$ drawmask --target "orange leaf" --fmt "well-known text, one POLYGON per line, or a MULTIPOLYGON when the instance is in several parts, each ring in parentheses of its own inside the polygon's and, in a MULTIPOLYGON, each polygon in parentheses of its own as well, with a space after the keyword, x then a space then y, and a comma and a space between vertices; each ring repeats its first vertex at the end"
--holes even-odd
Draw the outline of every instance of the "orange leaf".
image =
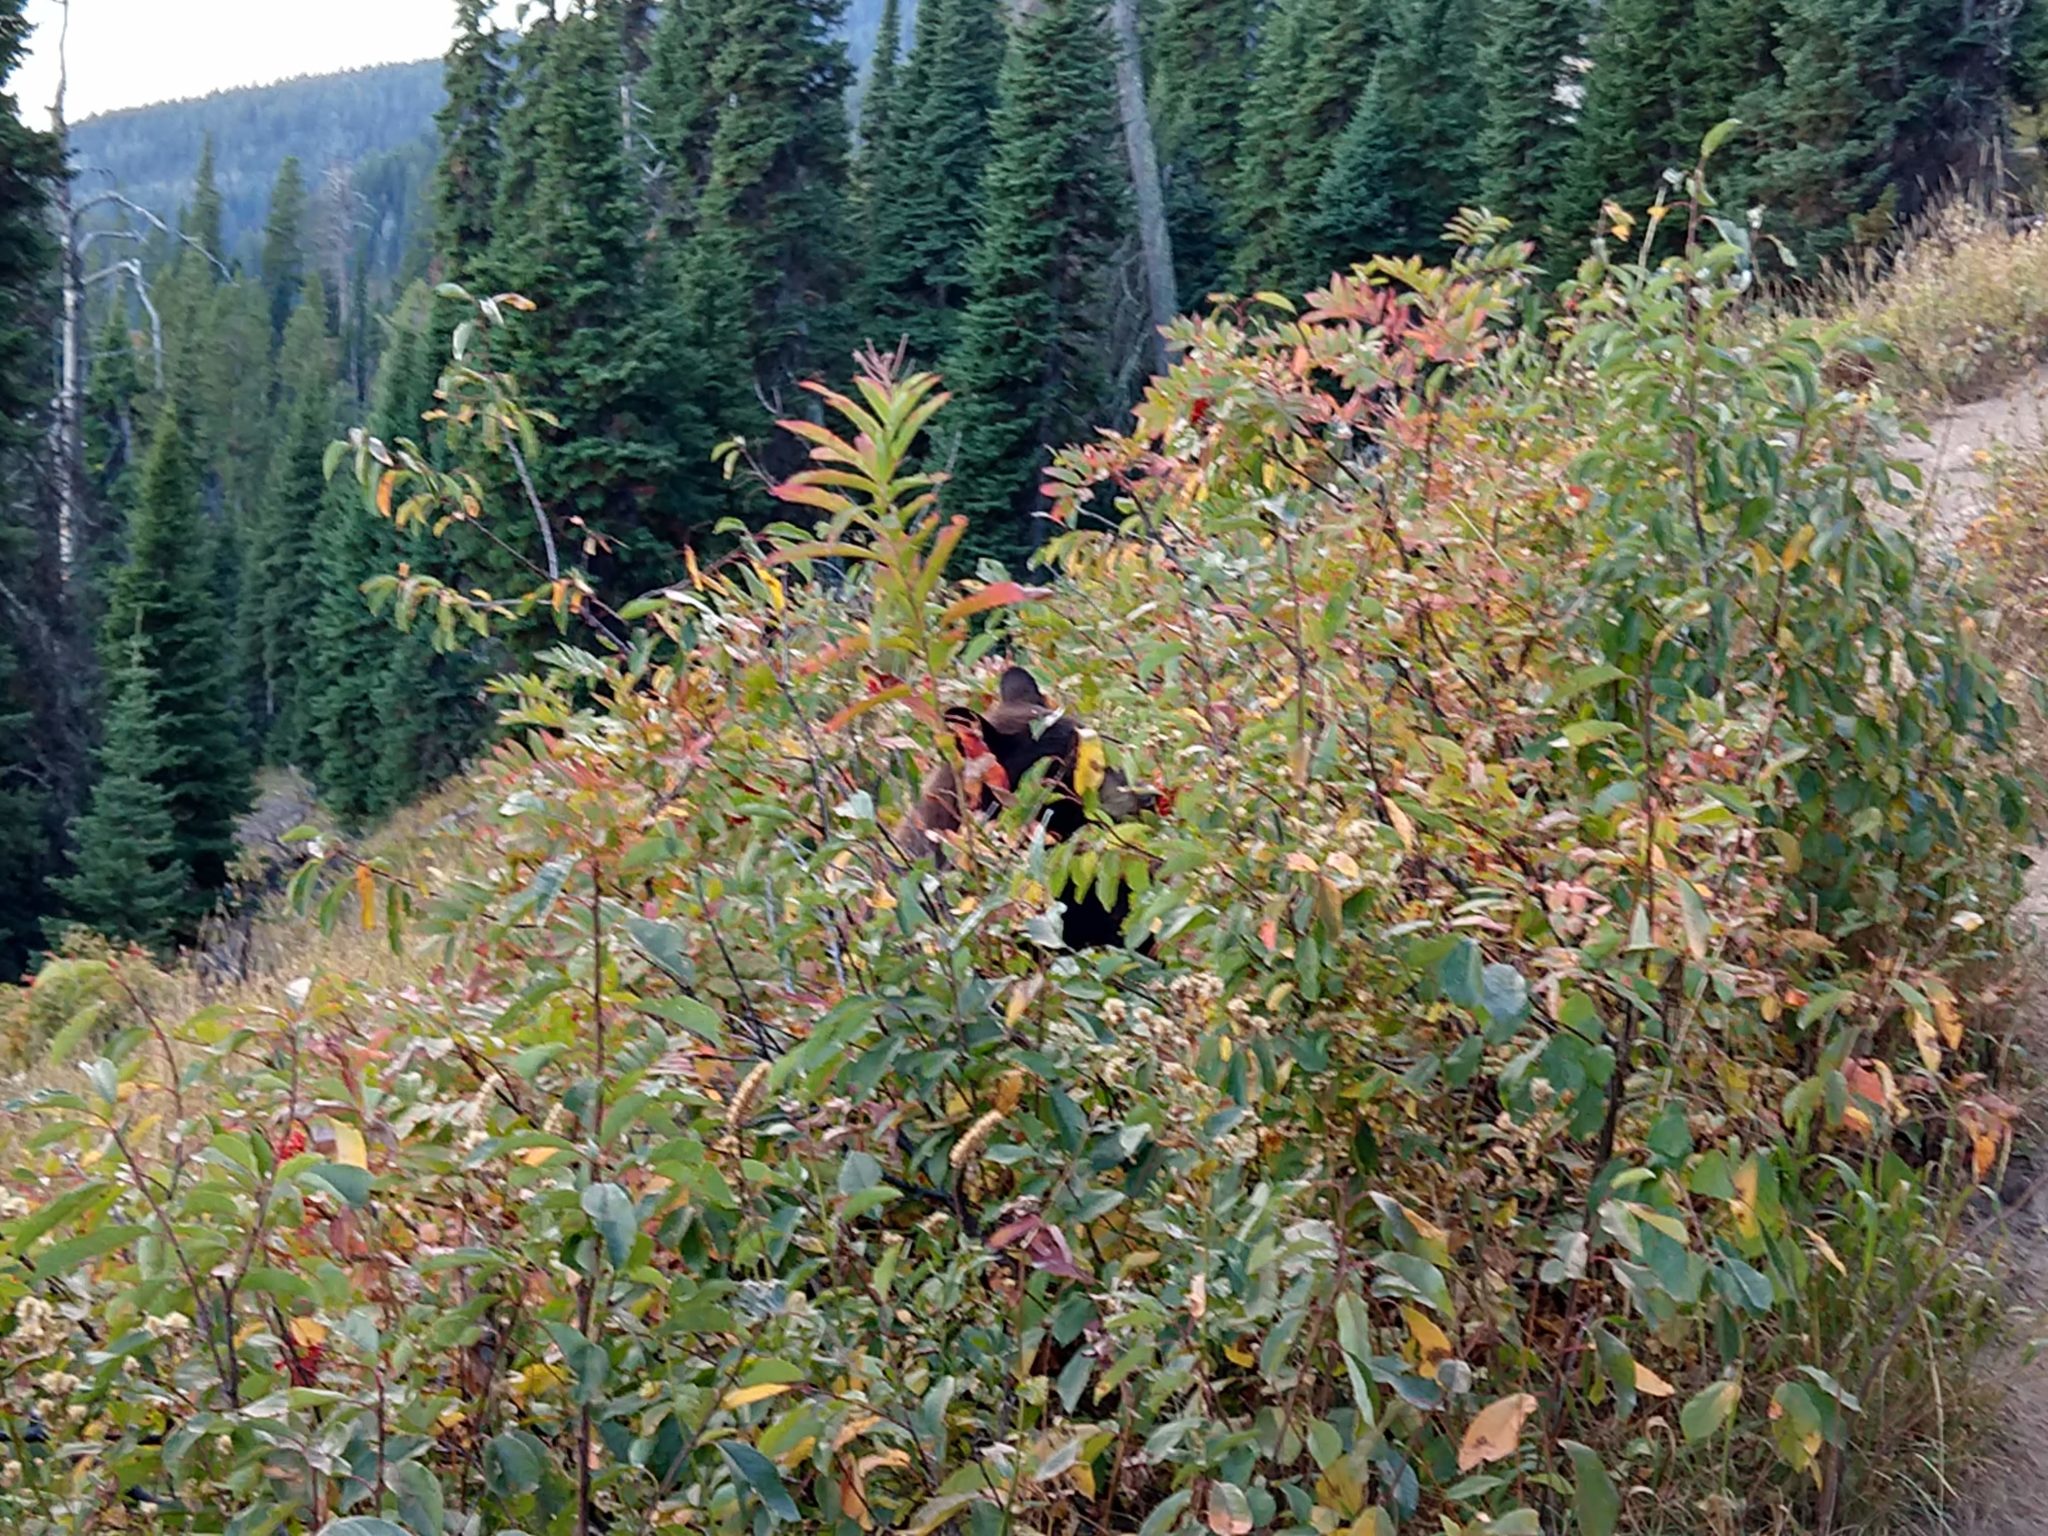
POLYGON ((1014 581, 1003 581, 989 584, 948 606, 942 616, 947 622, 992 609, 1040 600, 1050 595, 1050 588, 1024 586, 1014 581))
POLYGON ((1470 1471, 1481 1465, 1506 1458, 1516 1451, 1523 1426, 1539 1404, 1532 1394, 1518 1393, 1497 1400, 1481 1410, 1468 1426, 1461 1442, 1458 1457, 1459 1471, 1470 1471))
POLYGON ((374 875, 369 865, 358 862, 355 872, 355 884, 359 902, 361 927, 365 931, 374 931, 376 918, 374 875))
POLYGON ((912 689, 909 684, 899 684, 869 695, 833 715, 825 723, 825 729, 834 731, 842 729, 853 721, 882 704, 911 695, 912 689))

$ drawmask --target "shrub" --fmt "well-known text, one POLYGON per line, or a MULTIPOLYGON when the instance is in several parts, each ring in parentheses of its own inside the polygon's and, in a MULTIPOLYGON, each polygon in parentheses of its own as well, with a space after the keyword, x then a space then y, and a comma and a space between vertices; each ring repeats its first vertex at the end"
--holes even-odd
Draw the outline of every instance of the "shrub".
POLYGON ((1946 203, 1903 240, 1884 268, 1834 283, 1839 310, 1860 330, 1890 345, 1883 367, 1891 387, 1937 403, 1962 403, 1981 398, 2033 370, 2048 353, 2048 228, 2039 224, 2017 231, 1971 202, 1959 199, 1946 203))
MULTIPOLYGON (((332 920, 405 926, 415 984, 317 976, 273 1006, 198 1014, 164 1053, 120 1034, 14 1156, 20 1201, 1 1226, 11 1529, 69 1530, 138 1489, 165 1528, 371 1536, 650 1529, 1588 1532, 1825 1527, 1910 1477, 1938 1358, 1988 1326, 1986 1278, 1953 1238, 1960 1204, 2005 1152, 1975 983, 1995 976, 2026 810, 1996 675, 1975 648, 1965 598, 1925 571, 1878 503, 1884 415, 1824 385, 1836 333, 1800 324, 1760 341, 1744 330, 1745 231, 1654 269, 1589 261, 1549 333, 1518 331, 1526 255, 1469 226, 1449 269, 1375 261, 1294 310, 1270 299, 1188 325, 1130 434, 1066 454, 1053 475, 1055 582, 945 579, 962 531, 913 457, 943 395, 873 359, 853 394, 820 393, 834 426, 796 422, 814 463, 778 493, 816 522, 778 525, 614 616, 570 580, 540 598, 623 643, 558 647, 505 689, 516 734, 479 772, 491 817, 438 876, 336 870, 332 920), (1023 803, 955 839, 943 872, 905 860, 887 831, 998 653, 1026 657, 1123 765, 1162 776, 1171 812, 1045 844, 1023 803), (1059 953, 1048 891, 1130 892, 1154 952, 1059 953)), ((426 516, 444 489, 416 458, 365 440, 357 456, 385 504, 426 516)), ((413 587, 404 596, 487 627, 499 603, 413 587)))

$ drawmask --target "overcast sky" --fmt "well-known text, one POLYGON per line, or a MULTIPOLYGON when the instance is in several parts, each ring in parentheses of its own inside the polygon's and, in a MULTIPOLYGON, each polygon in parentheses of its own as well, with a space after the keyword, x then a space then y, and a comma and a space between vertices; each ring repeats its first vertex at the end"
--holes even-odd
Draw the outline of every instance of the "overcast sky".
MULTIPOLYGON (((453 29, 454 0, 71 0, 67 110, 74 121, 99 112, 294 76, 440 55, 453 29)), ((60 0, 28 0, 26 15, 35 28, 29 58, 11 85, 30 123, 45 124, 55 88, 60 0)))

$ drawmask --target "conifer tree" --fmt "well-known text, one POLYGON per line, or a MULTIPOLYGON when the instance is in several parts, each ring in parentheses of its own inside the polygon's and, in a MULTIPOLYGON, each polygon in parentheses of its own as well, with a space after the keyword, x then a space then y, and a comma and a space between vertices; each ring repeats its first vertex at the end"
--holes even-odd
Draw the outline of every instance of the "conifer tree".
POLYGON ((902 31, 900 0, 884 0, 873 54, 861 104, 860 131, 861 170, 857 179, 865 189, 871 178, 869 174, 876 154, 889 140, 897 102, 897 70, 902 31))
POLYGON ((445 103, 435 118, 442 150, 435 181, 436 247, 448 276, 461 283, 480 280, 492 243, 499 168, 499 136, 505 103, 506 75, 490 0, 457 0, 457 33, 444 61, 445 103))
POLYGON ((192 917, 194 905, 190 871, 180 859, 171 803, 162 783, 167 760, 159 732, 149 670, 140 659, 140 646, 133 643, 114 672, 89 808, 71 827, 72 871, 55 883, 68 919, 112 938, 154 946, 165 945, 192 917))
POLYGON ((488 259, 494 282, 516 287, 517 279, 506 275, 522 271, 530 265, 533 238, 526 222, 533 201, 542 152, 543 95, 547 57, 559 26, 551 9, 536 18, 518 38, 506 76, 506 106, 499 127, 497 183, 491 221, 492 233, 488 259))
POLYGON ((1518 235, 1555 244, 1555 216, 1560 210, 1560 187, 1571 166, 1576 127, 1565 92, 1569 63, 1582 48, 1586 11, 1583 0, 1488 0, 1481 31, 1477 77, 1485 95, 1475 153, 1479 166, 1477 201, 1514 222, 1518 235))
POLYGON ((1612 197, 1641 211, 1664 169, 1690 164, 1695 145, 1686 144, 1681 123, 1685 100, 1685 62, 1675 45, 1685 30, 1688 8, 1684 0, 1610 0, 1602 6, 1590 46, 1591 64, 1580 111, 1578 139, 1556 217, 1568 238, 1577 238, 1591 229, 1603 201, 1612 197))
POLYGON ((717 116, 711 81, 723 34, 718 0, 671 0, 657 23, 642 93, 648 107, 649 136, 659 154, 661 169, 657 209, 672 240, 686 240, 694 226, 697 205, 709 173, 710 148, 717 116))
POLYGON ((1234 221, 1237 240, 1237 279, 1244 288, 1305 289, 1330 275, 1322 256, 1327 240, 1318 232, 1320 184, 1369 84, 1383 29, 1378 9, 1348 0, 1272 0, 1244 113, 1243 149, 1238 166, 1234 221))
MULTIPOLYGON (((715 433, 768 442, 768 414, 806 409, 799 381, 839 370, 852 338, 848 302, 853 273, 847 220, 848 138, 844 99, 851 71, 835 33, 844 0, 730 0, 710 84, 718 110, 686 273, 686 303, 715 433)), ((787 450, 778 440, 770 455, 787 450)))
POLYGON ((305 298, 290 318, 280 358, 280 413, 284 423, 271 457, 270 472, 242 541, 238 633, 245 697, 258 740, 276 761, 296 761, 308 746, 304 659, 308 622, 317 591, 310 559, 313 522, 323 497, 322 459, 333 434, 333 351, 323 326, 324 286, 317 272, 306 283, 305 298))
POLYGON ((271 194, 261 261, 261 276, 269 304, 273 344, 281 344, 287 322, 305 284, 304 229, 308 198, 298 158, 287 156, 281 166, 271 194))
POLYGON ((112 307, 94 353, 87 381, 82 418, 84 457, 93 527, 81 556, 98 590, 121 558, 121 544, 133 506, 137 464, 136 402, 143 391, 135 362, 134 346, 119 306, 112 307))
POLYGON ((1079 440, 1111 406, 1110 367, 1101 353, 1110 303, 1107 264, 1124 225, 1127 197, 1099 0, 1048 0, 1014 26, 1002 74, 987 181, 984 233, 971 261, 972 292, 948 375, 959 395, 957 475, 946 496, 948 508, 971 519, 963 553, 1018 562, 1038 543, 1039 474, 1049 446, 1079 440))
POLYGON ((1480 109, 1475 70, 1477 0, 1401 0, 1392 15, 1392 33, 1380 51, 1367 92, 1338 143, 1334 158, 1318 184, 1314 223, 1317 272, 1340 270, 1374 253, 1442 257, 1444 224, 1477 192, 1478 166, 1473 147, 1480 109))
MULTIPOLYGON (((213 138, 209 132, 204 138, 201 157, 195 177, 194 194, 180 221, 181 231, 197 243, 204 255, 225 262, 226 254, 223 238, 223 202, 217 181, 213 138)), ((195 264, 204 269, 208 283, 213 281, 216 270, 210 262, 202 259, 195 264)))
POLYGON ((62 586, 53 576, 54 538, 40 505, 29 457, 52 382, 48 365, 48 306, 55 256, 47 222, 48 200, 60 165, 54 140, 26 126, 6 85, 24 52, 27 36, 22 0, 0 0, 0 572, 12 599, 0 602, 0 872, 0 981, 18 975, 40 935, 39 920, 48 895, 44 882, 54 863, 62 802, 45 787, 75 776, 54 725, 67 714, 51 655, 36 635, 63 631, 62 586))
POLYGON ((1229 209, 1239 174, 1243 118, 1251 88, 1260 0, 1163 0, 1151 38, 1152 77, 1150 92, 1181 300, 1190 305, 1227 282, 1234 251, 1229 209))
POLYGON ((944 357, 954 342, 970 290, 969 263, 980 235, 984 177, 1005 42, 1004 9, 998 0, 921 0, 917 12, 914 44, 898 87, 899 101, 886 177, 876 177, 868 208, 869 250, 865 280, 867 337, 886 348, 907 337, 912 355, 929 364, 944 357))
POLYGON ((249 776, 230 693, 226 632, 215 588, 214 543, 200 511, 200 476, 190 450, 188 432, 175 402, 166 405, 154 430, 128 539, 128 558, 113 583, 107 626, 111 655, 132 641, 136 658, 152 675, 162 766, 151 778, 163 789, 171 805, 178 858, 201 893, 223 886, 234 843, 235 821, 248 804, 249 776))
POLYGON ((644 209, 617 130, 622 59, 618 35, 604 17, 569 13, 558 22, 542 73, 534 189, 523 220, 528 240, 505 275, 540 306, 512 332, 527 402, 557 417, 534 473, 542 498, 566 538, 576 518, 615 543, 621 560, 659 565, 692 515, 683 501, 683 441, 692 443, 691 468, 704 459, 700 435, 691 426, 668 293, 650 282, 644 209))

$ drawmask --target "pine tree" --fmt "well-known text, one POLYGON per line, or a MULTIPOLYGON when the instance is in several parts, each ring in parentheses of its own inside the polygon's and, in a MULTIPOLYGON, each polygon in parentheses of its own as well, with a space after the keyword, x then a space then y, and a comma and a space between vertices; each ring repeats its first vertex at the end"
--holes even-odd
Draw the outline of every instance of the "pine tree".
POLYGON ((491 221, 492 235, 487 262, 496 282, 516 286, 519 279, 510 275, 530 269, 534 258, 534 238, 526 223, 533 204, 542 153, 543 96, 547 59, 559 27, 551 9, 535 19, 518 39, 507 76, 506 105, 499 130, 497 183, 491 221))
POLYGON ((121 543, 133 507, 137 465, 136 404, 143 390, 136 366, 134 345, 118 305, 111 309, 94 353, 86 387, 82 417, 84 456, 93 527, 83 555, 97 590, 122 558, 121 543))
POLYGON ((1250 92, 1260 0, 1162 0, 1151 40, 1152 76, 1150 92, 1181 300, 1192 305, 1225 283, 1235 254, 1229 215, 1232 193, 1239 179, 1244 114, 1250 92))
POLYGON ((490 0, 457 0, 457 33, 444 62, 446 102, 435 118, 442 150, 435 181, 436 248, 448 276, 460 282, 478 281, 491 249, 498 185, 500 128, 505 105, 506 74, 490 0))
POLYGON ((237 631, 246 707, 258 738, 274 761, 298 761, 308 746, 310 723, 305 705, 304 650, 309 618, 317 593, 311 559, 313 522, 324 495, 321 463, 333 435, 333 349, 323 327, 324 287, 317 273, 307 280, 304 300, 290 317, 280 357, 280 414, 284 425, 271 456, 269 477, 242 539, 237 631))
POLYGON ((662 566, 692 516, 683 478, 686 441, 692 469, 706 456, 700 434, 688 418, 669 288, 650 281, 644 209, 617 130, 621 59, 618 34, 605 17, 570 13, 558 22, 543 71, 534 184, 523 222, 528 240, 507 275, 540 306, 512 332, 527 402, 557 417, 534 473, 542 498, 565 536, 576 518, 615 543, 619 561, 651 573, 662 566))
POLYGON ((1664 170, 1690 163, 1695 145, 1686 144, 1680 125, 1686 101, 1683 60, 1674 44, 1684 34, 1689 8, 1685 0, 1610 0, 1600 8, 1600 19, 1591 42, 1591 63, 1580 113, 1578 141, 1555 216, 1567 237, 1574 238, 1590 230, 1603 202, 1611 197, 1640 211, 1664 170))
POLYGON ((204 137, 201 158, 196 172, 193 198, 180 220, 181 231, 200 246, 198 266, 205 269, 207 282, 213 281, 216 270, 208 259, 225 263, 226 253, 223 237, 223 201, 217 182, 213 139, 210 133, 204 137))
POLYGON ((63 810, 44 786, 64 780, 67 755, 53 726, 69 712, 54 685, 52 658, 36 636, 62 627, 61 583, 53 579, 54 541, 50 524, 43 517, 29 456, 52 381, 48 364, 48 306, 55 256, 47 222, 49 198, 59 166, 55 141, 23 124, 15 99, 4 90, 25 50, 27 35, 21 0, 0 0, 0 572, 12 599, 0 603, 0 872, 0 980, 18 975, 40 935, 40 920, 48 895, 44 882, 56 859, 56 825, 63 810))
POLYGON ((956 477, 946 496, 948 508, 971 519, 963 553, 1017 562, 1036 545, 1039 475, 1049 446, 1076 440, 1105 416, 1111 404, 1109 370, 1101 352, 1110 303, 1107 264, 1124 224, 1128 196, 1098 0, 1048 0, 1014 26, 1002 74, 987 181, 984 234, 971 263, 972 293, 948 376, 960 396, 956 477))
MULTIPOLYGON (((712 71, 712 94, 719 107, 685 275, 686 307, 715 432, 769 443, 768 416, 805 409, 801 380, 842 370, 852 331, 847 306, 853 271, 846 213, 848 142, 844 98, 851 71, 835 33, 844 0, 732 0, 722 15, 723 40, 712 71)), ((786 446, 776 438, 769 451, 771 469, 786 446)))
POLYGON ((113 583, 107 626, 110 648, 136 643, 136 657, 153 677, 162 766, 151 778, 165 791, 172 809, 178 858, 201 893, 218 890, 225 882, 237 819, 248 803, 249 779, 225 666, 226 633, 216 592, 213 542, 200 510, 200 476, 189 447, 188 431, 174 402, 166 405, 154 431, 128 540, 128 559, 113 583))
POLYGON ((954 342, 969 293, 969 264, 980 235, 983 181, 991 143, 991 121, 1004 54, 1005 28, 1000 0, 920 0, 914 44, 898 86, 899 101, 886 171, 871 178, 865 317, 872 341, 887 347, 906 337, 913 355, 928 364, 944 357, 954 342))
POLYGON ((1256 74, 1246 103, 1233 218, 1237 246, 1236 275, 1242 287, 1301 290, 1329 276, 1317 228, 1320 185, 1369 84, 1383 26, 1376 9, 1350 0, 1273 0, 1256 62, 1256 74))
POLYGON ((1514 222, 1519 235, 1555 244, 1553 218, 1559 207, 1559 188, 1571 165, 1576 125, 1564 94, 1569 64, 1582 48, 1586 11, 1583 0, 1488 0, 1479 50, 1478 79, 1485 94, 1476 152, 1479 164, 1478 201, 1514 222))
POLYGON ((194 905, 189 868, 180 860, 171 802, 161 782, 167 761, 159 731, 149 669, 140 660, 140 645, 130 643, 127 656, 115 670, 89 809, 71 826, 72 872, 55 882, 69 919, 112 938, 162 947, 189 921, 194 905))
POLYGON ((308 197, 298 159, 288 155, 281 166, 272 190, 261 261, 261 277, 269 302, 273 344, 281 344, 287 323, 305 285, 304 230, 308 197))
POLYGON ((1374 253, 1444 257, 1443 227, 1477 191, 1478 166, 1474 152, 1480 106, 1475 80, 1476 0, 1402 0, 1392 15, 1393 32, 1381 50, 1368 88, 1318 186, 1314 224, 1316 267, 1321 272, 1342 269, 1374 253))
POLYGON ((724 36, 718 0, 671 0, 658 21, 642 93, 648 108, 649 134, 663 166, 657 200, 661 219, 672 240, 686 240, 694 226, 697 204, 709 174, 709 158, 717 114, 711 74, 724 36))
POLYGON ((860 133, 861 164, 857 180, 864 192, 870 183, 877 152, 888 143, 898 104, 897 71, 902 31, 900 0, 884 0, 875 47, 861 102, 860 133))

